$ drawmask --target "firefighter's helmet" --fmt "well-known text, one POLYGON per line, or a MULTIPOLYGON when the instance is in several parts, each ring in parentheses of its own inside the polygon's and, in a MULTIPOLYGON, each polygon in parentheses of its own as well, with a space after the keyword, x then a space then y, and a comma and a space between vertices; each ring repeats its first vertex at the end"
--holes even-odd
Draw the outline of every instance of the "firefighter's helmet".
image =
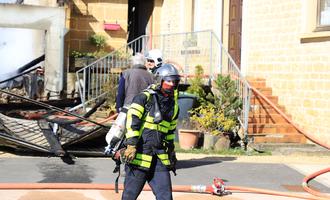
POLYGON ((160 66, 162 63, 163 62, 162 53, 159 49, 153 49, 149 51, 148 51, 145 57, 146 57, 147 61, 149 59, 154 61, 155 65, 156 66, 160 66))
POLYGON ((180 76, 178 71, 175 67, 174 65, 167 63, 159 67, 155 73, 155 75, 157 83, 162 83, 164 80, 173 81, 179 82, 180 80, 180 76))

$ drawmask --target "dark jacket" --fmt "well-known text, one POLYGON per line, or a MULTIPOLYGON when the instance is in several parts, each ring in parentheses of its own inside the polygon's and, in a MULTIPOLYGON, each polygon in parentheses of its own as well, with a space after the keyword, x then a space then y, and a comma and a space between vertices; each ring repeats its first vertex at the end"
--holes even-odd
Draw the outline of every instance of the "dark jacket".
POLYGON ((154 80, 153 75, 148 72, 145 66, 141 65, 134 65, 133 68, 124 71, 121 75, 119 82, 118 90, 116 100, 116 108, 118 113, 119 109, 125 105, 130 105, 134 97, 135 96, 145 89, 150 85, 154 83, 154 80))
POLYGON ((167 97, 163 96, 159 89, 158 85, 151 93, 149 88, 135 97, 127 114, 127 119, 126 126, 127 130, 125 143, 129 145, 136 145, 137 149, 136 158, 131 163, 131 164, 144 169, 149 169, 153 155, 157 155, 165 166, 170 166, 170 163, 167 150, 169 145, 172 147, 175 136, 174 132, 176 128, 179 109, 177 101, 178 97, 178 93, 176 90, 174 97, 167 97), (158 100, 159 109, 163 120, 159 122, 154 122, 155 114, 155 100, 153 94, 158 100))

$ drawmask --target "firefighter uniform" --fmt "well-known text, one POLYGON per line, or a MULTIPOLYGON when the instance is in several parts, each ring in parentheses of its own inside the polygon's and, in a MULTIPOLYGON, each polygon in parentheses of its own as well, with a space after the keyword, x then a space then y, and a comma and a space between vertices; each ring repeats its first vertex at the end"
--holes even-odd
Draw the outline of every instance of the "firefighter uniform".
POLYGON ((135 97, 127 114, 127 121, 126 125, 127 129, 125 145, 132 145, 136 146, 136 153, 134 159, 127 163, 125 167, 126 174, 122 199, 127 200, 136 199, 142 190, 145 183, 147 181, 156 197, 157 200, 168 200, 172 199, 172 193, 171 180, 169 170, 173 170, 173 165, 175 161, 171 160, 171 155, 174 151, 174 146, 173 142, 175 137, 174 129, 176 128, 179 108, 177 103, 178 95, 178 91, 174 90, 174 96, 164 96, 160 90, 160 85, 153 85, 153 86, 141 93, 135 97), (160 112, 162 117, 161 121, 157 121, 157 112, 160 112), (158 104, 160 108, 156 108, 158 104))

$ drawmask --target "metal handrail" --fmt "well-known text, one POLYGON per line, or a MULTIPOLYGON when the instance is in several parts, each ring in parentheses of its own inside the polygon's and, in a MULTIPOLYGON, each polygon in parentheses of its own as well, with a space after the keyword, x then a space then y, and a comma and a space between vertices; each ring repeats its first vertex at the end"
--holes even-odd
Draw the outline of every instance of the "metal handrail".
POLYGON ((236 84, 237 91, 243 103, 241 114, 238 119, 244 130, 244 136, 247 137, 248 123, 248 116, 250 109, 250 105, 251 87, 240 71, 238 67, 228 52, 223 46, 219 38, 210 30, 181 33, 173 33, 149 36, 144 35, 137 38, 125 45, 76 72, 77 80, 83 80, 79 86, 79 90, 82 104, 85 106, 110 92, 115 93, 116 87, 118 83, 118 76, 113 72, 115 68, 122 69, 128 67, 128 57, 121 59, 117 58, 118 53, 123 52, 129 55, 133 55, 138 52, 145 52, 153 48, 159 48, 163 53, 163 58, 169 58, 182 66, 181 73, 186 77, 193 73, 193 68, 198 64, 205 66, 210 66, 206 70, 209 78, 209 82, 214 79, 217 74, 229 74, 236 84), (105 87, 107 85, 111 86, 109 88, 105 87))

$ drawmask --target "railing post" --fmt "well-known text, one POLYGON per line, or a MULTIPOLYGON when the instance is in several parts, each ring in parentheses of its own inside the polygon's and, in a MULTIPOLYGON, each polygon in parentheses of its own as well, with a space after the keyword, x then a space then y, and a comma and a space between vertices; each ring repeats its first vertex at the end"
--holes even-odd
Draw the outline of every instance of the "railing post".
MULTIPOLYGON (((82 90, 82 97, 84 98, 81 98, 83 106, 84 113, 86 111, 86 107, 85 103, 86 99, 86 84, 85 86, 86 80, 86 69, 84 69, 83 72, 83 84, 85 85, 81 86, 82 90)), ((79 80, 79 84, 80 86, 80 82, 79 80)))
POLYGON ((244 111, 245 109, 244 118, 244 140, 246 141, 244 141, 247 145, 248 139, 248 120, 250 108, 250 103, 251 89, 247 87, 249 86, 246 83, 245 86, 245 92, 246 96, 245 101, 245 107, 244 111))
MULTIPOLYGON (((185 84, 187 84, 187 73, 189 70, 188 71, 187 60, 187 45, 184 45, 184 70, 185 80, 185 84)), ((188 33, 186 33, 185 36, 185 41, 187 41, 188 37, 188 33)))
POLYGON ((210 61, 209 68, 209 86, 211 86, 211 76, 213 76, 213 67, 212 62, 213 46, 213 39, 212 41, 213 37, 212 37, 213 35, 211 30, 210 32, 210 59, 209 63, 210 61))

